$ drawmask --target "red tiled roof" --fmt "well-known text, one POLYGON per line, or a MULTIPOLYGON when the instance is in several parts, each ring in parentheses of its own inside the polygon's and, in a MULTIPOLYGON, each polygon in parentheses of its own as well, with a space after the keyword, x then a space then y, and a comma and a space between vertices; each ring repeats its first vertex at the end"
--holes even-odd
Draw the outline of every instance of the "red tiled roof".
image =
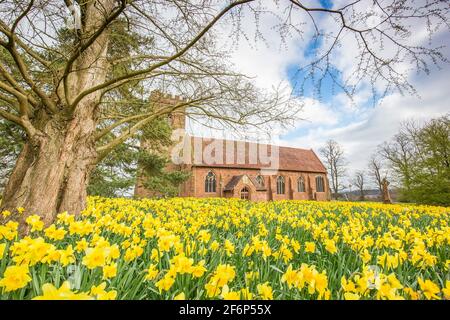
POLYGON ((266 152, 269 159, 274 151, 278 148, 278 167, 274 169, 292 171, 326 173, 326 169, 312 149, 303 149, 299 148, 285 147, 249 142, 209 138, 191 137, 191 153, 194 166, 213 167, 220 167, 252 169, 267 169, 271 168, 271 164, 267 162, 261 161, 260 156, 256 157, 259 153, 261 147, 264 155, 266 152), (199 159, 194 159, 195 147, 200 145, 201 141, 202 155, 205 154, 205 147, 210 149, 206 152, 215 158, 215 149, 219 150, 222 146, 222 155, 218 154, 217 157, 220 160, 216 162, 206 161, 203 156, 199 159), (229 152, 229 157, 227 162, 227 156, 228 146, 231 146, 235 153, 229 152), (248 159, 250 154, 252 154, 252 159, 248 159), (216 148, 212 147, 215 145, 219 147, 216 148), (251 160, 256 158, 256 162, 251 160))

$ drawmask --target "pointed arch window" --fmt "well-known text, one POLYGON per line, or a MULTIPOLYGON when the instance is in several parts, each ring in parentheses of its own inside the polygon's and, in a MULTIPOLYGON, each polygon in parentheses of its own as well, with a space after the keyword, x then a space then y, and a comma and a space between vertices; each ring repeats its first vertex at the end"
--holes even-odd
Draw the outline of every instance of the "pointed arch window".
POLYGON ((210 171, 206 176, 205 179, 205 192, 209 193, 213 193, 216 192, 216 177, 214 173, 210 171))
POLYGON ((244 187, 241 191, 241 199, 245 200, 249 200, 249 191, 247 187, 244 187))
POLYGON ((305 192, 305 182, 303 177, 300 177, 298 180, 298 184, 297 186, 298 192, 305 192))
POLYGON ((317 176, 316 179, 316 191, 319 192, 323 192, 325 191, 324 182, 324 178, 321 176, 317 176))
POLYGON ((256 178, 257 183, 262 187, 264 187, 265 183, 264 184, 264 179, 262 175, 258 175, 256 178))
POLYGON ((283 176, 278 176, 277 179, 277 194, 284 194, 285 192, 285 181, 283 176))

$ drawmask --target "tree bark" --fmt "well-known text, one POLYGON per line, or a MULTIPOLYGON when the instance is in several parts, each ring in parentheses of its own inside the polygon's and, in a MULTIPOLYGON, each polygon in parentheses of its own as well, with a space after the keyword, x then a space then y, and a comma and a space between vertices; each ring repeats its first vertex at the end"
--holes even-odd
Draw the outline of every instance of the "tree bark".
POLYGON ((52 223, 56 214, 65 211, 78 215, 85 207, 87 194, 86 190, 90 174, 96 159, 96 155, 94 139, 95 126, 89 114, 83 113, 83 116, 78 116, 69 121, 57 118, 49 121, 38 136, 26 143, 18 159, 4 192, 1 210, 9 210, 13 212, 20 206, 27 210, 19 217, 20 231, 23 235, 28 232, 25 221, 28 216, 34 214, 40 215, 46 226, 52 223))
POLYGON ((51 98, 59 107, 59 112, 50 115, 40 107, 40 112, 33 118, 33 125, 37 130, 33 136, 29 136, 5 188, 0 210, 9 210, 13 212, 19 207, 25 208, 25 212, 17 219, 19 223, 19 230, 22 235, 28 233, 28 227, 24 221, 30 215, 35 214, 40 215, 45 225, 51 224, 58 213, 66 211, 72 214, 78 214, 86 207, 87 187, 90 174, 97 160, 97 154, 95 146, 95 138, 97 122, 97 107, 101 97, 101 92, 97 91, 87 95, 75 105, 71 105, 76 97, 83 91, 105 82, 108 68, 107 55, 109 40, 109 30, 103 24, 106 18, 113 10, 115 2, 107 0, 98 0, 87 5, 81 41, 85 41, 101 27, 105 28, 90 46, 77 57, 69 71, 66 81, 62 81, 51 98))

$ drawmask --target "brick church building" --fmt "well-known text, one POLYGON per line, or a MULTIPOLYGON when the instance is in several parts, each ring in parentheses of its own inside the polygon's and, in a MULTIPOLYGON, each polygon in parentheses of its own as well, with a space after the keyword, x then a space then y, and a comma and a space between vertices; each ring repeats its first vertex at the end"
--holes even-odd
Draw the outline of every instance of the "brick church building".
MULTIPOLYGON (((179 196, 186 197, 215 197, 238 198, 259 201, 277 200, 288 199, 325 201, 330 199, 330 192, 326 169, 318 157, 312 149, 293 148, 262 144, 253 142, 228 140, 184 136, 184 141, 177 146, 182 145, 180 156, 184 160, 169 165, 167 170, 187 170, 191 171, 191 177, 180 186, 179 196)), ((169 122, 174 129, 185 129, 185 113, 177 112, 170 115, 169 122)), ((138 176, 135 192, 135 197, 150 197, 156 195, 143 187, 142 181, 138 176)), ((180 98, 167 95, 157 98, 165 103, 170 104, 179 102, 180 98)), ((166 150, 172 155, 174 146, 166 150)), ((141 143, 141 147, 145 147, 145 143, 141 143)))

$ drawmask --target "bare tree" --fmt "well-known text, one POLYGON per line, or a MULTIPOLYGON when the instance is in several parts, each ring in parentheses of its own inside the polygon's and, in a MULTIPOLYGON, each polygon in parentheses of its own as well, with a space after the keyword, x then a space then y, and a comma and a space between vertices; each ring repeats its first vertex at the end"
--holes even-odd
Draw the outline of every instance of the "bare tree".
POLYGON ((336 141, 332 140, 328 140, 325 146, 318 151, 325 160, 325 164, 327 168, 329 174, 331 178, 331 187, 334 199, 337 199, 339 191, 343 189, 343 185, 341 184, 341 180, 346 172, 346 161, 344 155, 344 150, 336 141))
POLYGON ((188 108, 192 116, 215 118, 231 126, 254 125, 276 121, 283 123, 289 120, 296 109, 277 94, 271 96, 254 89, 246 77, 232 71, 220 62, 226 60, 226 52, 215 50, 215 31, 219 25, 228 26, 235 44, 239 37, 250 38, 242 30, 242 20, 251 18, 256 26, 255 39, 264 39, 259 27, 262 15, 275 16, 275 25, 282 40, 294 34, 301 35, 305 32, 303 24, 308 18, 315 31, 313 37, 324 41, 320 51, 301 70, 307 77, 320 82, 328 76, 350 96, 359 85, 372 84, 373 88, 385 87, 381 94, 393 89, 413 91, 404 73, 405 62, 420 71, 430 72, 429 64, 445 60, 438 46, 431 41, 424 46, 413 43, 414 31, 420 23, 431 37, 449 27, 449 4, 444 1, 354 1, 334 7, 310 7, 299 0, 288 0, 271 2, 258 0, 209 1, 166 0, 162 1, 126 0, 49 1, 3 0, 0 9, 0 116, 21 127, 27 138, 4 192, 1 208, 12 210, 23 205, 28 210, 21 217, 21 228, 25 227, 23 220, 31 213, 40 214, 48 225, 59 211, 78 213, 86 206, 86 188, 92 168, 111 150, 132 137, 153 120, 182 108, 188 108), (349 78, 336 76, 336 67, 331 63, 335 50, 350 38, 356 45, 354 70, 349 78), (148 95, 155 89, 185 96, 186 101, 173 106, 149 104, 148 95), (323 20, 332 26, 331 32, 324 32, 320 25, 323 20), (68 11, 75 12, 73 24, 67 25, 68 11), (375 9, 375 13, 367 12, 368 2, 375 9), (375 15, 378 23, 366 24, 375 15))
POLYGON ((372 180, 376 185, 381 195, 383 190, 382 182, 384 178, 387 178, 387 172, 386 168, 383 167, 383 162, 381 158, 380 160, 380 155, 376 153, 374 153, 369 160, 368 169, 368 173, 372 180))
POLYGON ((408 193, 410 189, 412 176, 417 155, 415 151, 416 147, 412 138, 402 129, 399 133, 394 136, 392 140, 381 145, 378 149, 381 156, 388 161, 392 169, 392 171, 396 173, 397 177, 408 193))
POLYGON ((364 201, 365 199, 365 194, 364 190, 365 184, 365 172, 361 170, 359 170, 355 172, 355 177, 354 175, 353 183, 358 189, 360 193, 359 199, 360 201, 364 201))
POLYGON ((393 172, 398 176, 400 190, 401 200, 422 203, 442 205, 448 205, 449 201, 450 159, 449 161, 450 139, 450 120, 449 115, 445 115, 438 118, 432 119, 421 123, 410 120, 403 122, 401 126, 400 131, 392 140, 384 144, 381 149, 386 160, 388 160, 393 172))

